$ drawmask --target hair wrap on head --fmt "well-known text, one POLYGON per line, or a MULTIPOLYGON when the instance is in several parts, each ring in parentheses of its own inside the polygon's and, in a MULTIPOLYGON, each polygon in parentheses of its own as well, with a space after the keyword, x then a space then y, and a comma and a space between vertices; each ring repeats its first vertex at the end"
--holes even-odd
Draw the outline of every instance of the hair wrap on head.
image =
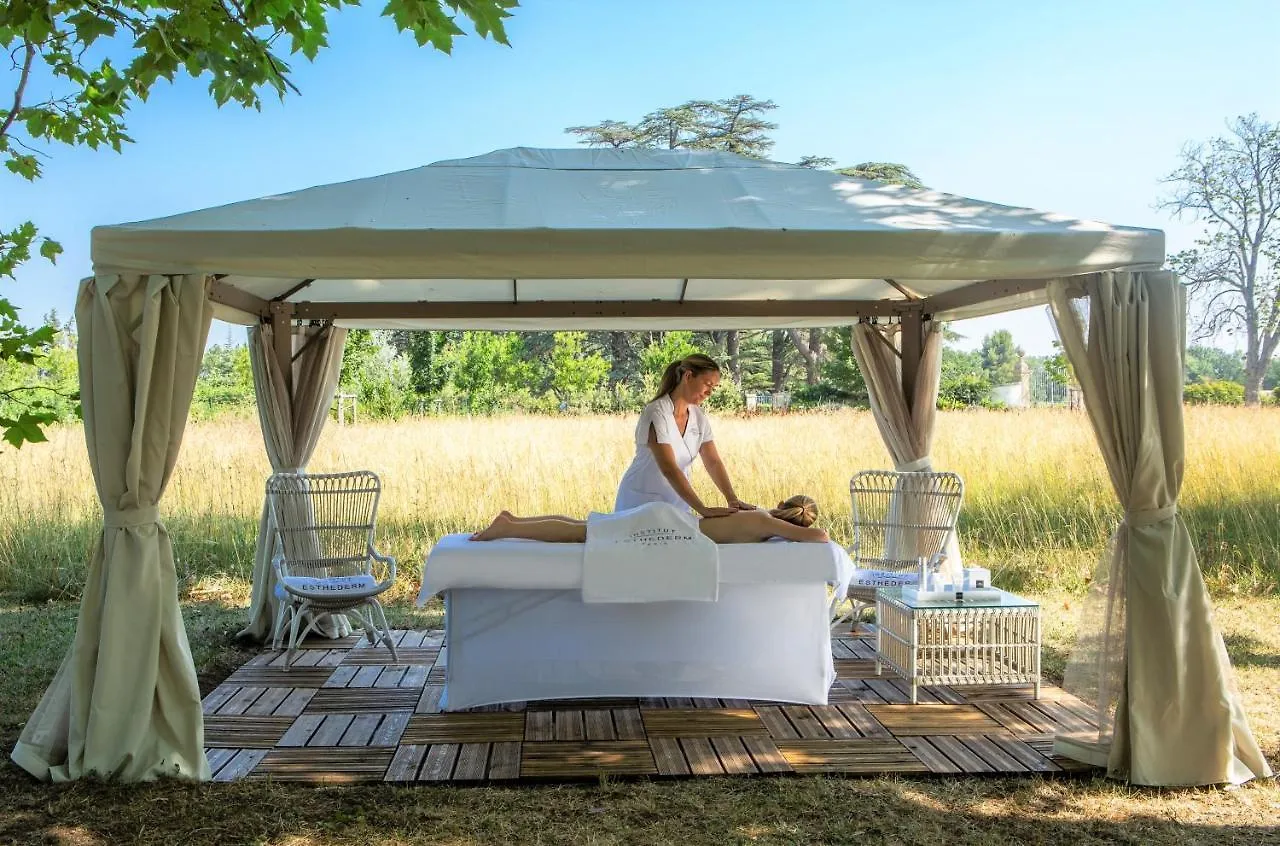
POLYGON ((773 517, 803 527, 809 527, 816 522, 818 515, 818 510, 815 500, 805 495, 795 495, 782 502, 774 509, 769 512, 773 517))

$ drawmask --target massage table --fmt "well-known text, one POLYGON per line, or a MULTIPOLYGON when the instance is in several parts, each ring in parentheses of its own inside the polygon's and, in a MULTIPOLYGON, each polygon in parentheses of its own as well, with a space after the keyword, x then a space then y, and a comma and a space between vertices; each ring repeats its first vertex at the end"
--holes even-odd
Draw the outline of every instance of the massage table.
POLYGON ((854 568, 846 552, 835 543, 819 544, 775 541, 719 546, 719 592, 716 601, 668 601, 633 603, 586 603, 582 602, 583 544, 560 544, 523 540, 470 542, 464 534, 443 536, 427 557, 418 605, 441 593, 445 602, 446 679, 442 708, 450 711, 491 704, 537 700, 607 697, 684 697, 746 699, 824 705, 835 677, 830 640, 832 599, 842 599, 854 568))

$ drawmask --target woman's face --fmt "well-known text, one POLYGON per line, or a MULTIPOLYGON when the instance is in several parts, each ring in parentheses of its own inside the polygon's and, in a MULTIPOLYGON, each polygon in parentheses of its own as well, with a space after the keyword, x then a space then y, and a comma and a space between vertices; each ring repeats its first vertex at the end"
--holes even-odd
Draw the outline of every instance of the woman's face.
POLYGON ((686 402, 696 405, 702 403, 715 389, 721 381, 721 374, 713 369, 697 374, 685 374, 683 385, 685 392, 686 402))

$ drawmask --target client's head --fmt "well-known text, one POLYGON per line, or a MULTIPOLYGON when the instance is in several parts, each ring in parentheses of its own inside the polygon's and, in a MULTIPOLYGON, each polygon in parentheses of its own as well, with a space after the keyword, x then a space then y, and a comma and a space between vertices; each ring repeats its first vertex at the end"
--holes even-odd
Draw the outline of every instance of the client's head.
POLYGON ((801 527, 808 527, 815 523, 818 516, 818 509, 816 503, 811 497, 802 494, 793 496, 779 503, 770 513, 773 517, 792 523, 801 527))

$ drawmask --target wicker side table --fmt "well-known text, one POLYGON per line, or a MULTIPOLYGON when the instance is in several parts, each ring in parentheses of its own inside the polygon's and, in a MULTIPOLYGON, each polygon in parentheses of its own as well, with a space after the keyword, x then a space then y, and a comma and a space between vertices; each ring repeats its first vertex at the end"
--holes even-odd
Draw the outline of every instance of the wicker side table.
POLYGON ((911 686, 911 703, 916 704, 919 685, 1010 684, 1033 683, 1037 700, 1040 694, 1040 653, 1041 639, 1040 608, 1036 602, 1002 591, 999 599, 971 601, 906 601, 900 588, 877 590, 877 673, 885 663, 906 678, 911 686))

